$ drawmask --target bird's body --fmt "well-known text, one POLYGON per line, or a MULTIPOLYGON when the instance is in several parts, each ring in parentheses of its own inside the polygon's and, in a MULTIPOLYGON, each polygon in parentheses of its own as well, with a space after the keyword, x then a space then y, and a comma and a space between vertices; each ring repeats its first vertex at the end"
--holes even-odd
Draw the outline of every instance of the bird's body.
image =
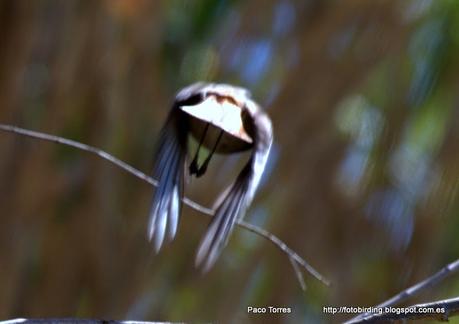
MULTIPOLYGON (((208 149, 211 150, 214 144, 216 143, 221 132, 221 128, 209 122, 196 118, 190 118, 189 123, 189 127, 191 135, 198 141, 200 141, 204 130, 207 128, 207 133, 203 140, 202 145, 208 149), (207 127, 207 122, 209 124, 207 127)), ((252 142, 250 137, 246 138, 243 129, 237 133, 240 134, 244 134, 239 137, 224 131, 215 150, 216 153, 225 154, 229 154, 249 150, 252 146, 252 142)))
POLYGON ((210 150, 216 142, 221 131, 223 130, 223 134, 218 145, 215 150, 216 153, 228 154, 250 149, 253 143, 253 134, 249 134, 251 121, 244 109, 244 99, 247 95, 247 91, 243 89, 221 84, 217 85, 207 85, 207 89, 203 91, 204 85, 201 89, 194 85, 190 86, 191 89, 186 88, 179 93, 177 97, 188 94, 191 91, 195 91, 199 89, 203 97, 203 101, 198 105, 186 106, 179 106, 180 109, 190 115, 189 124, 191 134, 198 140, 202 137, 208 122, 209 124, 208 131, 202 144, 210 150))
POLYGON ((177 95, 171 111, 161 134, 156 154, 154 175, 158 182, 158 187, 155 194, 150 215, 149 236, 154 242, 158 252, 167 233, 170 240, 175 236, 180 212, 180 201, 183 195, 184 177, 188 152, 187 136, 192 135, 199 144, 193 159, 188 167, 189 175, 203 176, 213 153, 229 154, 252 149, 251 157, 235 181, 224 192, 217 201, 214 216, 202 241, 196 259, 197 265, 202 265, 205 270, 211 267, 226 244, 236 221, 244 215, 253 198, 266 164, 272 141, 272 128, 269 118, 250 97, 250 93, 245 89, 224 84, 196 83, 180 91, 177 95), (203 164, 198 166, 198 156, 201 145, 211 151, 203 164))

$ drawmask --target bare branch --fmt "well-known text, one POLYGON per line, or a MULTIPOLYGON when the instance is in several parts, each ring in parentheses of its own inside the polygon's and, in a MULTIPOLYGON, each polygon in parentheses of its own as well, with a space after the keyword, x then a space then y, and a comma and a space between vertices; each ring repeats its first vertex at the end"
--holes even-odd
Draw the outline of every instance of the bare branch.
MULTIPOLYGON (((3 321, 0 321, 0 324, 162 324, 160 323, 166 324, 170 324, 174 322, 166 322, 134 321, 121 321, 113 320, 91 319, 67 318, 39 318, 31 319, 21 318, 12 319, 3 321)), ((178 323, 183 323, 181 322, 175 322, 178 323)))
MULTIPOLYGON (((385 307, 394 305, 399 304, 411 297, 412 297, 421 292, 436 285, 443 280, 452 274, 459 270, 459 259, 447 265, 441 269, 433 275, 401 292, 391 298, 376 306, 376 308, 381 307, 385 307)), ((360 320, 367 317, 370 313, 363 313, 353 318, 345 323, 356 323, 360 320)))
POLYGON ((358 324, 356 323, 391 323, 394 321, 402 321, 411 320, 428 319, 442 321, 448 321, 449 317, 459 314, 459 297, 421 304, 413 305, 401 308, 397 308, 390 306, 384 307, 380 307, 381 311, 380 313, 372 314, 359 319, 352 320, 346 323, 358 324))
MULTIPOLYGON (((94 154, 107 161, 115 165, 121 169, 152 185, 157 186, 157 181, 126 163, 106 152, 95 147, 57 136, 25 129, 10 125, 0 123, 0 130, 7 132, 13 133, 32 138, 56 143, 68 146, 87 152, 94 154)), ((240 220, 236 223, 241 227, 266 239, 272 243, 289 258, 302 288, 305 287, 301 273, 298 272, 298 266, 301 267, 327 286, 331 283, 300 256, 276 236, 265 230, 259 227, 240 220)), ((210 216, 214 216, 214 211, 199 204, 193 201, 188 198, 184 197, 183 202, 190 207, 202 213, 210 216)))
POLYGON ((294 259, 290 257, 289 259, 299 282, 302 289, 305 290, 307 289, 305 282, 304 277, 298 264, 294 259))

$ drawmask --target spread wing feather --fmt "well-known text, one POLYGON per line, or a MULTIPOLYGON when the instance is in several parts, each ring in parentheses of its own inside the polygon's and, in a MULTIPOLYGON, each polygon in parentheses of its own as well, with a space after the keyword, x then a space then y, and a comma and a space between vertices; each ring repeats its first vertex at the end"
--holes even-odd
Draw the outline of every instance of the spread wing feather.
POLYGON ((209 270, 215 262, 222 250, 226 246, 229 237, 238 219, 243 217, 253 198, 266 165, 272 141, 272 127, 269 118, 265 115, 260 113, 254 120, 255 129, 254 146, 252 155, 248 162, 229 189, 224 192, 224 196, 217 200, 219 204, 216 209, 215 214, 199 247, 196 258, 196 266, 202 267, 203 271, 209 270))
POLYGON ((156 151, 155 158, 154 177, 158 182, 158 186, 154 195, 150 215, 148 229, 148 238, 153 241, 156 252, 160 250, 167 232, 168 239, 172 240, 176 234, 180 212, 180 204, 183 193, 184 169, 186 153, 186 125, 179 122, 183 117, 178 110, 172 110, 166 123, 162 130, 156 151))

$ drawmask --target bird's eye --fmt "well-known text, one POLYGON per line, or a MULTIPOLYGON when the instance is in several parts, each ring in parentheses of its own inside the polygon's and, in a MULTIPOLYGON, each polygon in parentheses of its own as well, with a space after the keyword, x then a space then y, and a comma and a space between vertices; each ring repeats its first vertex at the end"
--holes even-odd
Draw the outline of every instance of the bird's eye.
POLYGON ((196 105, 202 102, 203 100, 203 95, 201 93, 195 94, 194 94, 187 98, 177 103, 181 106, 191 106, 196 105))

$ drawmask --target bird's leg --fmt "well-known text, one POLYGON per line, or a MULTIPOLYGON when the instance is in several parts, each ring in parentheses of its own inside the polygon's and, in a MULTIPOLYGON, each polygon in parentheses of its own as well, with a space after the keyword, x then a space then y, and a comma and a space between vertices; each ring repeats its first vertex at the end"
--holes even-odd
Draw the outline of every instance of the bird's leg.
POLYGON ((196 173, 196 177, 200 177, 201 176, 206 172, 207 168, 212 156, 214 153, 220 141, 223 134, 223 130, 221 130, 219 135, 213 147, 211 152, 207 157, 203 164, 201 166, 197 171, 196 173))
POLYGON ((209 127, 209 123, 207 123, 204 130, 202 135, 196 152, 194 158, 191 163, 189 167, 190 176, 191 175, 195 174, 199 177, 198 173, 200 169, 198 166, 198 160, 200 148, 202 145, 206 136, 209 127))

